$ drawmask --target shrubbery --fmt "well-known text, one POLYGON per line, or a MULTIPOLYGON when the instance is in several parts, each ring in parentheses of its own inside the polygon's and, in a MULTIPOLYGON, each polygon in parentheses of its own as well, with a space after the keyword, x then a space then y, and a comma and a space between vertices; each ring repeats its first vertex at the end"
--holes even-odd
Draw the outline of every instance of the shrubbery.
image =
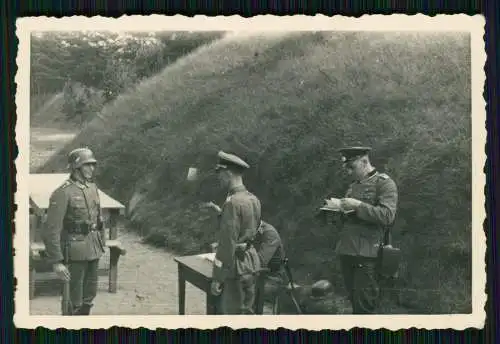
POLYGON ((218 149, 231 151, 244 157, 253 166, 246 177, 246 184, 262 201, 264 218, 280 229, 293 266, 302 280, 328 278, 341 289, 340 275, 333 252, 338 229, 315 218, 317 209, 327 195, 342 195, 349 182, 341 173, 337 150, 341 146, 360 143, 372 146, 374 165, 392 176, 399 186, 400 201, 394 241, 404 250, 408 285, 405 293, 425 312, 471 312, 471 148, 470 61, 468 36, 426 34, 340 33, 319 32, 282 34, 255 38, 228 37, 179 60, 160 73, 124 93, 103 109, 101 118, 94 119, 74 141, 48 162, 40 171, 63 169, 68 150, 85 144, 94 149, 100 162, 98 181, 101 187, 126 203, 134 196, 139 199, 131 216, 134 226, 148 235, 148 239, 181 253, 197 253, 215 238, 215 219, 197 209, 199 201, 215 200, 221 203, 226 195, 218 188, 212 171, 218 149), (184 180, 187 168, 194 165, 202 169, 203 183, 189 186, 184 180))
POLYGON ((73 123, 81 124, 94 117, 95 113, 99 113, 104 103, 104 99, 103 92, 86 86, 79 83, 68 82, 63 89, 63 95, 64 103, 63 101, 62 112, 67 116, 66 120, 73 123))
POLYGON ((95 32, 55 32, 32 36, 31 81, 31 95, 33 99, 42 94, 64 92, 64 101, 63 112, 72 123, 84 123, 102 108, 103 104, 112 100, 125 90, 141 80, 159 72, 167 65, 196 48, 221 36, 222 32, 202 32, 198 33, 178 32, 163 32, 148 34, 123 34, 95 32))

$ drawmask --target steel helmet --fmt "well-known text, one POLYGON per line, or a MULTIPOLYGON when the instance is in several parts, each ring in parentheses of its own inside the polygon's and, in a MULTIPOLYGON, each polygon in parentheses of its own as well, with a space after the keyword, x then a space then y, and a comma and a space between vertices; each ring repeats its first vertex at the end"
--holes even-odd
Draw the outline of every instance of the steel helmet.
POLYGON ((80 168, 83 164, 92 163, 97 163, 97 161, 94 156, 93 152, 90 149, 86 148, 79 148, 70 152, 68 156, 68 167, 75 169, 80 168))
POLYGON ((312 288, 311 293, 313 297, 321 297, 325 296, 333 291, 333 287, 331 283, 327 280, 320 280, 318 281, 312 285, 312 288))

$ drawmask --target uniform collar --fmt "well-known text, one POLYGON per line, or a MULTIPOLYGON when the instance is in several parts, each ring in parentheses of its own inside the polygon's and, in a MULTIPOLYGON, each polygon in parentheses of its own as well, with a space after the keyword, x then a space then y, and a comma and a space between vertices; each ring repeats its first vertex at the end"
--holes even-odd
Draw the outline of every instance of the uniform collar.
POLYGON ((359 183, 361 183, 367 181, 377 174, 377 170, 375 169, 372 170, 372 171, 367 174, 364 178, 359 181, 359 183))
POLYGON ((243 185, 240 185, 233 187, 229 189, 228 195, 232 195, 238 192, 245 191, 246 191, 246 187, 243 185))
POLYGON ((84 189, 88 187, 88 184, 85 183, 77 178, 73 175, 70 177, 70 181, 74 184, 81 189, 84 189))
POLYGON ((259 226, 257 230, 258 233, 263 233, 265 225, 264 221, 261 220, 259 226))

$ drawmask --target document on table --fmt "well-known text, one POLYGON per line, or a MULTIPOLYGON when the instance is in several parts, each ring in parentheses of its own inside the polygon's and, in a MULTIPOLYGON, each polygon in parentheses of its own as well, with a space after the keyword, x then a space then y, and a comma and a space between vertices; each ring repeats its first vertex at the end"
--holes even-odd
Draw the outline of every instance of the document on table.
POLYGON ((217 254, 213 253, 205 253, 207 254, 203 254, 197 255, 200 257, 209 261, 214 262, 215 260, 215 255, 217 254))

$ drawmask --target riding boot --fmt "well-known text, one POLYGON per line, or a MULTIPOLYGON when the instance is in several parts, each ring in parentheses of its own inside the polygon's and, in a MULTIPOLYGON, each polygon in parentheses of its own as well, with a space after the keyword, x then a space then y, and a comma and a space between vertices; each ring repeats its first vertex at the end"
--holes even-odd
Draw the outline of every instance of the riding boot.
POLYGON ((79 313, 79 315, 90 315, 90 311, 92 306, 87 304, 85 304, 81 306, 79 313))

